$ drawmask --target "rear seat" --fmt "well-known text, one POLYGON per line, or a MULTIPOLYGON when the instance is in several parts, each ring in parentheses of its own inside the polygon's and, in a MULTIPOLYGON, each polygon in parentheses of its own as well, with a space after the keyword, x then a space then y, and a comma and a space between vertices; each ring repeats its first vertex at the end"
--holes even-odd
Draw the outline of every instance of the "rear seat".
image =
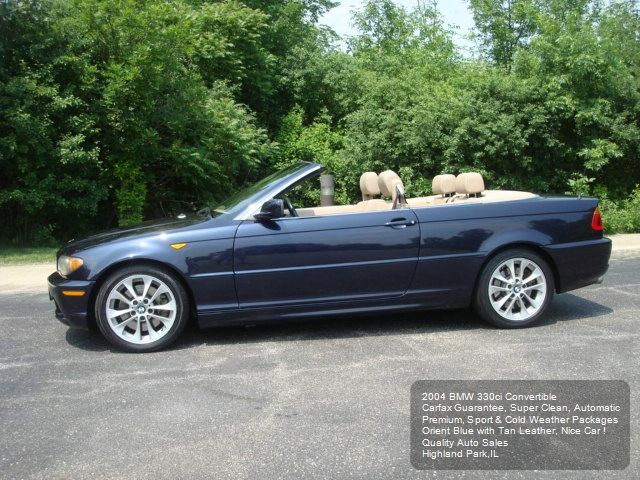
POLYGON ((482 175, 476 172, 465 172, 467 173, 462 173, 457 176, 455 182, 455 191, 458 194, 451 199, 451 203, 457 203, 463 201, 467 202, 470 201, 478 201, 485 189, 484 181, 482 175))
POLYGON ((529 199, 538 196, 530 192, 503 190, 485 190, 484 180, 481 174, 476 172, 467 172, 459 175, 456 179, 456 189, 457 195, 451 199, 450 203, 464 203, 468 202, 489 203, 529 199))
POLYGON ((436 175, 432 181, 432 190, 434 195, 422 197, 410 198, 407 201, 410 207, 420 207, 432 205, 439 205, 449 202, 456 191, 456 177, 451 174, 436 175))
MULTIPOLYGON (((484 190, 485 186, 482 174, 475 172, 460 173, 457 177, 450 174, 436 175, 432 181, 432 188, 434 195, 430 196, 405 199, 410 208, 414 208, 472 202, 487 203, 526 199, 536 197, 536 195, 529 192, 500 190, 484 190)), ((396 201, 395 185, 403 186, 402 180, 393 170, 387 170, 378 175, 373 172, 365 172, 360 179, 360 186, 363 200, 356 205, 340 205, 324 207, 306 208, 299 208, 298 213, 302 216, 318 216, 392 209, 392 203, 380 198, 373 197, 382 194, 396 201)))

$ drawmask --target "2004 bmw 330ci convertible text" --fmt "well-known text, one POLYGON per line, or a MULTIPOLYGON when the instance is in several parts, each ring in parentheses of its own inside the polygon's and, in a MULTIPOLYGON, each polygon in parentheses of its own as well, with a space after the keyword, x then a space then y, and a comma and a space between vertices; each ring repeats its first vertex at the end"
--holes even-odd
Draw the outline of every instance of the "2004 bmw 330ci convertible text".
POLYGON ((156 351, 174 342, 192 317, 202 327, 238 323, 411 310, 465 308, 471 305, 483 319, 498 327, 515 328, 534 324, 544 313, 555 294, 600 282, 607 269, 612 242, 604 237, 597 199, 541 196, 522 191, 486 190, 481 174, 473 172, 439 175, 432 180, 433 196, 413 198, 406 194, 401 179, 392 171, 362 173, 360 180, 362 199, 358 204, 316 207, 299 203, 310 195, 299 195, 304 183, 315 180, 323 169, 321 165, 302 162, 278 172, 234 195, 217 208, 120 229, 69 242, 58 252, 57 271, 49 277, 49 294, 55 305, 56 317, 69 326, 85 328, 96 326, 109 342, 124 350, 136 352, 156 351))

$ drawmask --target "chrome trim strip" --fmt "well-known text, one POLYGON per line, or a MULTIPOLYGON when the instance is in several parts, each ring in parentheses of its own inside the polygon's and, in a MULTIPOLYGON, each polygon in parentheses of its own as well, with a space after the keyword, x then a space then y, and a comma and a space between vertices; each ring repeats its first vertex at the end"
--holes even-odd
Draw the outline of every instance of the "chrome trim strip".
POLYGON ((403 258, 354 262, 327 264, 309 265, 286 267, 263 269, 241 270, 236 270, 235 275, 257 274, 292 271, 308 270, 334 268, 341 268, 359 266, 371 266, 394 263, 415 262, 417 261, 417 257, 407 257, 403 258))
POLYGON ((226 271, 222 272, 211 272, 201 273, 189 275, 189 278, 195 279, 212 277, 219 276, 225 276, 232 275, 235 273, 232 271, 226 271))
POLYGON ((439 260, 452 258, 471 257, 485 258, 487 256, 487 252, 482 252, 477 252, 459 253, 451 254, 447 254, 427 256, 422 256, 418 257, 418 261, 423 262, 421 261, 439 260))

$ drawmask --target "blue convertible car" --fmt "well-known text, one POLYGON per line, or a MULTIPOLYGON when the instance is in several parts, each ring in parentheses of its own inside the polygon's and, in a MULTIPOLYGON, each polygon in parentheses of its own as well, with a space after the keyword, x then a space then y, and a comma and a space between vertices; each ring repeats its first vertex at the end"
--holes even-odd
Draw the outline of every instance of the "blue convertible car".
POLYGON ((49 277, 49 294, 55 303, 56 317, 69 326, 89 328, 95 325, 108 341, 123 350, 139 352, 157 350, 175 341, 191 317, 202 327, 235 323, 413 310, 464 308, 472 305, 481 317, 496 326, 510 328, 531 325, 542 316, 555 294, 599 282, 606 271, 611 250, 610 240, 604 237, 596 198, 544 197, 525 192, 485 190, 482 175, 472 172, 434 177, 432 196, 412 198, 405 194, 402 180, 392 171, 364 173, 359 181, 363 200, 353 205, 319 207, 299 205, 297 191, 302 182, 314 181, 324 167, 311 163, 300 163, 272 175, 233 196, 217 208, 112 231, 68 243, 58 252, 57 271, 49 277))

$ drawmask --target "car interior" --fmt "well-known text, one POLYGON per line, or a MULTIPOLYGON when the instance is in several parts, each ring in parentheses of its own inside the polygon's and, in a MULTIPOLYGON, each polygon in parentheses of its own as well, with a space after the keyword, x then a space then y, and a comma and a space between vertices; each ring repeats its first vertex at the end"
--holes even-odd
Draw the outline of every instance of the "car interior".
POLYGON ((364 172, 360 178, 360 188, 363 199, 354 205, 339 205, 304 208, 296 208, 297 216, 303 217, 318 216, 407 208, 418 208, 450 205, 474 202, 479 203, 485 203, 520 200, 537 196, 529 192, 502 190, 485 190, 484 180, 481 174, 476 172, 470 172, 462 173, 457 176, 450 174, 436 175, 432 181, 432 187, 433 195, 413 198, 406 198, 403 183, 400 177, 392 170, 387 170, 379 174, 372 172, 364 172))

